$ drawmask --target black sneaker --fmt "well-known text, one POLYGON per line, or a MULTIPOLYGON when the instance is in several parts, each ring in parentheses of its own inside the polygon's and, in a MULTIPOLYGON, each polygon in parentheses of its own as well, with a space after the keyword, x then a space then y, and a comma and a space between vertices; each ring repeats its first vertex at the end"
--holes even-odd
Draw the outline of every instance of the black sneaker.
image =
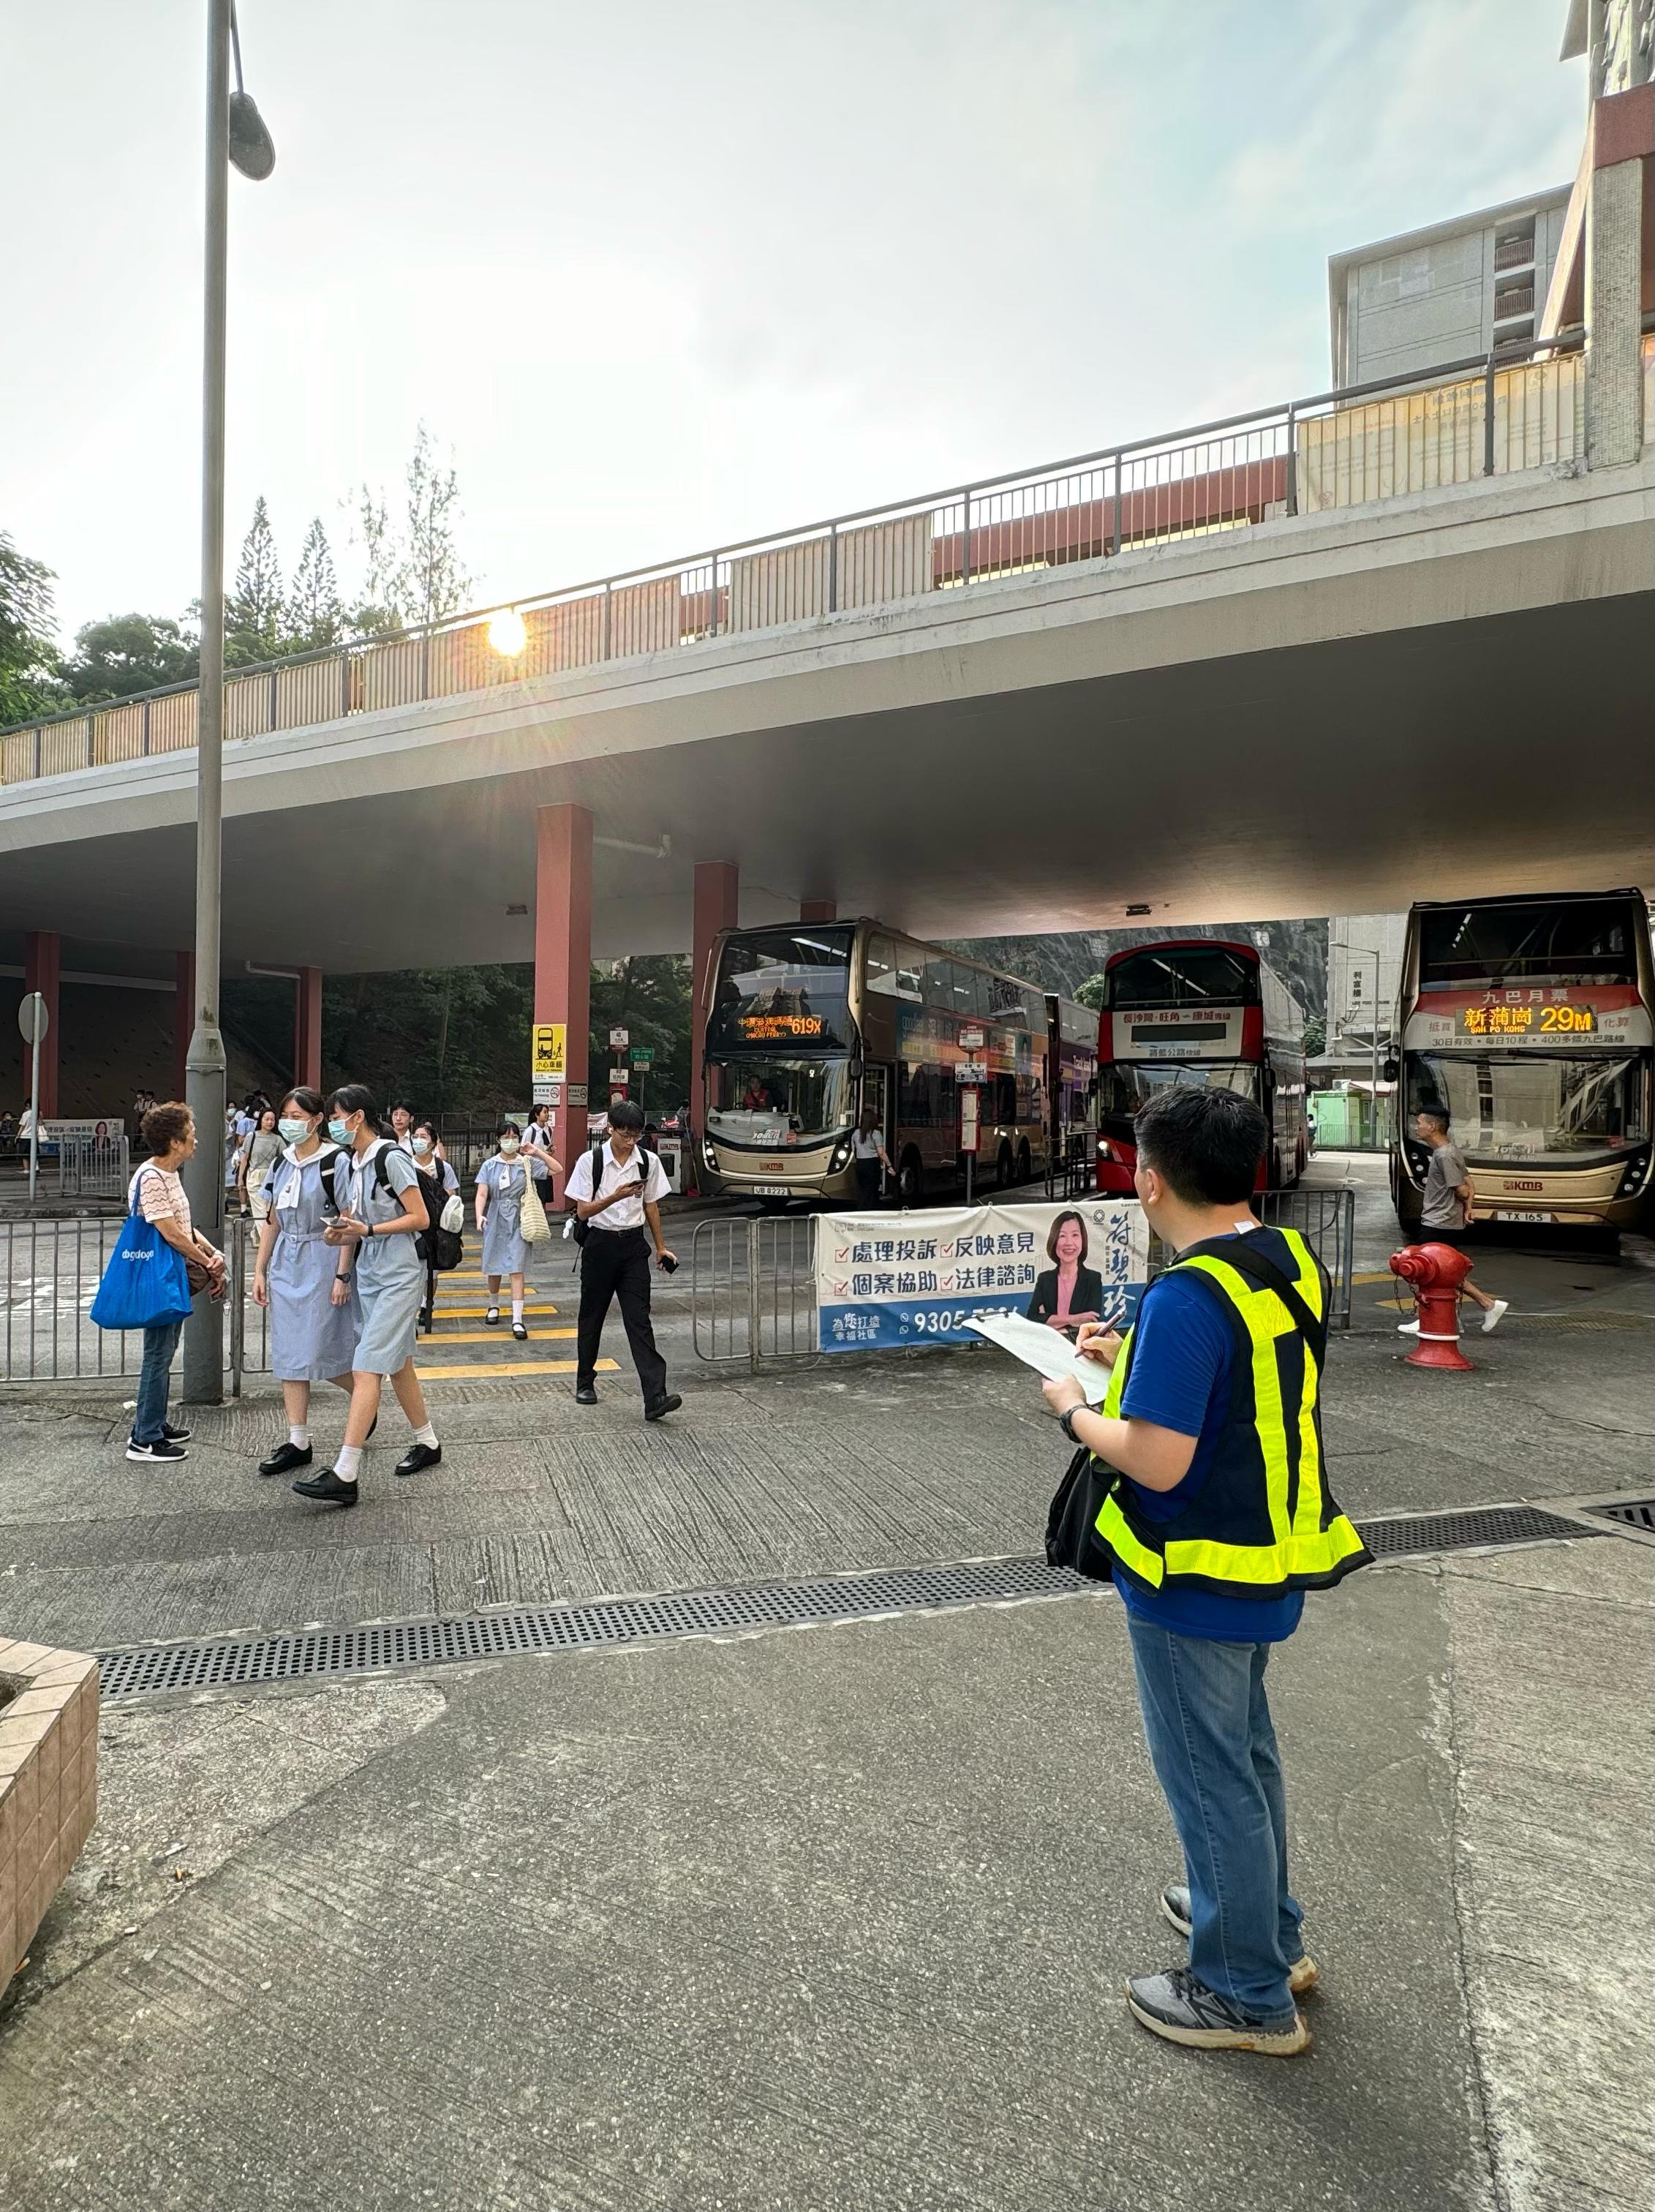
POLYGON ((1269 2021, 1251 2018, 1202 1984, 1187 1968, 1173 1968, 1167 1972, 1130 1977, 1125 1986, 1129 2009, 1140 2023, 1164 2039, 1193 2048, 1239 2050, 1279 2056, 1294 2055, 1310 2046, 1311 2033, 1296 2008, 1288 2019, 1269 2021))
MULTIPOLYGON (((1192 1931, 1191 1893, 1186 1885, 1169 1885, 1161 1893, 1160 1904, 1164 1918, 1187 1941, 1192 1931)), ((1289 1966, 1289 1990, 1295 1997, 1303 1996, 1316 1985, 1320 1973, 1315 1960, 1303 1954, 1289 1966)))
POLYGON ((277 1477, 312 1465, 314 1453, 310 1446, 299 1447, 288 1441, 282 1443, 270 1456, 259 1463, 257 1473, 263 1478, 277 1477))
POLYGON ((675 1393, 667 1393, 659 1398, 646 1404, 645 1409, 645 1419, 649 1422, 658 1421, 679 1409, 682 1402, 682 1396, 675 1393))
POLYGON ((399 1477, 411 1476, 441 1462, 441 1443, 428 1447, 416 1442, 396 1465, 394 1474, 399 1477))
POLYGON ((139 1462, 169 1463, 181 1462, 188 1458, 188 1452, 180 1446, 164 1437, 149 1444, 141 1444, 130 1437, 124 1455, 128 1460, 139 1462))
POLYGON ((310 1501, 344 1508, 353 1507, 358 1503, 359 1491, 356 1480, 344 1481, 329 1467, 310 1480, 294 1483, 292 1488, 294 1493, 310 1501))
POLYGON ((178 1426, 164 1422, 162 1428, 163 1436, 167 1441, 175 1443, 184 1443, 191 1439, 192 1431, 187 1426, 178 1426))
POLYGON ((574 1392, 574 1402, 584 1407, 596 1406, 598 1401, 595 1386, 589 1383, 578 1383, 574 1392))

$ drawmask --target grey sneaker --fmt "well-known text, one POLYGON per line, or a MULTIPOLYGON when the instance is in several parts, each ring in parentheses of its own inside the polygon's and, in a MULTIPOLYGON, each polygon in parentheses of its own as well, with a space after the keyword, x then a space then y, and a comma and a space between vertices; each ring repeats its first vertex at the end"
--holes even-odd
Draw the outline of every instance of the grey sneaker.
POLYGON ((1289 2056, 1308 2048, 1312 2038, 1303 2017, 1297 2011, 1280 2021, 1252 2020, 1208 1988, 1186 1968, 1174 1968, 1167 1972, 1131 1977, 1125 1984, 1126 2001, 1134 2017, 1151 2032, 1167 2040, 1195 2048, 1249 2051, 1266 2055, 1289 2056))
MULTIPOLYGON (((1191 1894, 1186 1885, 1169 1885, 1161 1892, 1160 1903, 1162 1916, 1187 1941, 1192 1931, 1191 1894)), ((1317 1962, 1304 1954, 1289 1968, 1289 1990, 1296 1999, 1315 1987, 1320 1975, 1317 1962)))

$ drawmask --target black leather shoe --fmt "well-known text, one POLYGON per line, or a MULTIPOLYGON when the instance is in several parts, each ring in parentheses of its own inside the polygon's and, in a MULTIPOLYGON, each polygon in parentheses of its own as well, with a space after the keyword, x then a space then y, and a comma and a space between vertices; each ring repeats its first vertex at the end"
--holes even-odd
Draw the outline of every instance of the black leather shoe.
POLYGON ((598 1401, 595 1386, 589 1384, 578 1384, 574 1393, 574 1401, 580 1406, 595 1406, 598 1401))
POLYGON ((299 1447, 284 1441, 270 1457, 259 1463, 258 1470, 259 1476, 266 1478, 281 1476, 312 1464, 313 1454, 312 1447, 299 1447))
POLYGON ((682 1396, 675 1393, 668 1393, 645 1406, 645 1419, 650 1422, 658 1421, 679 1409, 682 1402, 682 1396))
POLYGON ((1186 1968, 1175 1968, 1166 1973, 1130 1977, 1125 1985, 1129 2009, 1140 2023, 1163 2039, 1192 2048, 1241 2050, 1280 2056, 1294 2055, 1308 2046, 1312 2038, 1302 2015, 1296 2011, 1280 2021, 1250 2018, 1205 1985, 1186 1968))
POLYGON ((515 1340, 526 1341, 529 1336, 529 1331, 524 1322, 521 1321, 512 1321, 511 1333, 515 1340))
POLYGON ((430 1448, 416 1442, 396 1465, 394 1474, 399 1477, 410 1476, 440 1462, 442 1454, 440 1443, 430 1448))
POLYGON ((309 1480, 296 1482, 291 1486, 294 1493, 310 1501, 344 1508, 353 1507, 357 1504, 359 1493, 357 1481, 343 1481, 330 1466, 309 1480))

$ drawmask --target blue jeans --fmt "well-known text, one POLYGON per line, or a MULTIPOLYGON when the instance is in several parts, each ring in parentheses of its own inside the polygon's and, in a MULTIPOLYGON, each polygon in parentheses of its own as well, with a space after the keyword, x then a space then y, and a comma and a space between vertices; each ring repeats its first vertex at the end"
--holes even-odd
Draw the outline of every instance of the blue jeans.
POLYGON ((170 1371, 183 1324, 179 1320, 148 1326, 143 1332, 143 1351, 132 1431, 133 1442, 141 1444, 152 1444, 162 1439, 166 1421, 170 1371))
POLYGON ((1302 1954, 1301 1909, 1288 1891, 1284 1794, 1281 1766, 1264 1682, 1271 1645, 1225 1643, 1179 1634, 1129 1613, 1128 1620, 1148 1747, 1184 1849, 1191 1904, 1191 1969, 1202 1983, 1253 2019, 1286 2023, 1296 2009, 1287 1982, 1289 1966, 1302 1954))

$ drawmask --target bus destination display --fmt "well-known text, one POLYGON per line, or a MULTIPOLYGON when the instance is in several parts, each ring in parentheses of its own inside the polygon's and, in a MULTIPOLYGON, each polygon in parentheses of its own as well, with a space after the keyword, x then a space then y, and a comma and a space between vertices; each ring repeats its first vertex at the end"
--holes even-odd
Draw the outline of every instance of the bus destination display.
POLYGON ((1458 1025, 1460 1035, 1474 1038, 1521 1037, 1535 1033, 1576 1036, 1595 1034, 1597 1027, 1595 1007, 1578 1004, 1545 1005, 1488 1004, 1461 1009, 1458 1025))
POLYGON ((827 1034, 826 1024, 821 1016, 809 1013, 739 1013, 735 1026, 743 1042, 773 1042, 809 1038, 819 1039, 827 1034))

